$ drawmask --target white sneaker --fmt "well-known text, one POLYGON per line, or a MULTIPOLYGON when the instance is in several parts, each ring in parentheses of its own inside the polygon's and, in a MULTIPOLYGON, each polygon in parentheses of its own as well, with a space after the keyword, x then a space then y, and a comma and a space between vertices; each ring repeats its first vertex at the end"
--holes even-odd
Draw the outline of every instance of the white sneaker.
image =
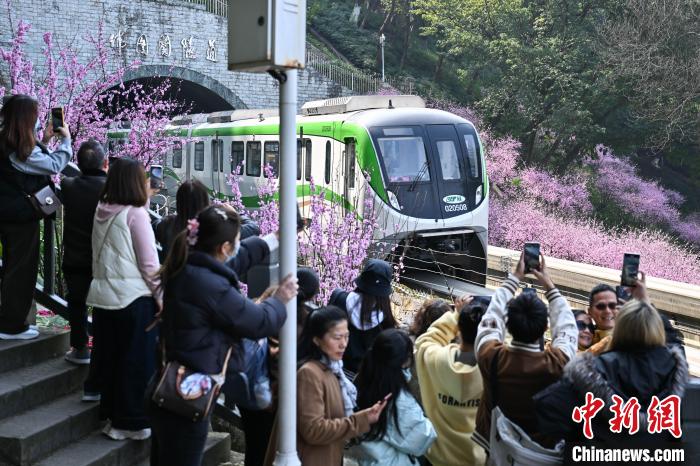
POLYGON ((138 430, 129 430, 119 429, 113 428, 109 420, 101 432, 113 440, 124 440, 128 439, 139 440, 145 440, 151 437, 151 429, 149 428, 138 430))
POLYGON ((76 349, 74 348, 65 354, 65 359, 70 362, 79 365, 90 365, 90 358, 91 354, 89 349, 86 347, 81 349, 76 349))
POLYGON ((12 334, 0 333, 0 339, 7 340, 27 340, 37 338, 39 335, 39 331, 31 328, 23 332, 16 334, 12 334))

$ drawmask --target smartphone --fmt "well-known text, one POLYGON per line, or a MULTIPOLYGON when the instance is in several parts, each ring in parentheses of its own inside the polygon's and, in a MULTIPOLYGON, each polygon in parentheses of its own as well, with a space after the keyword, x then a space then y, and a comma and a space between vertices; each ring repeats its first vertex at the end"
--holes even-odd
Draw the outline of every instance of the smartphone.
POLYGON ((149 172, 150 184, 151 189, 162 189, 163 185, 163 165, 151 165, 149 172))
POLYGON ((533 270, 539 270, 540 264, 540 243, 532 242, 527 242, 524 246, 525 273, 529 273, 533 270))
POLYGON ((631 287, 636 286, 636 282, 639 270, 640 254, 636 253, 625 253, 624 255, 622 268, 621 281, 621 285, 631 287))
POLYGON ((60 128, 64 126, 64 112, 62 107, 51 108, 51 119, 54 132, 57 132, 60 128))
POLYGON ((616 294, 618 301, 622 301, 625 302, 630 300, 631 299, 631 295, 626 289, 624 286, 619 285, 617 286, 616 287, 616 294))

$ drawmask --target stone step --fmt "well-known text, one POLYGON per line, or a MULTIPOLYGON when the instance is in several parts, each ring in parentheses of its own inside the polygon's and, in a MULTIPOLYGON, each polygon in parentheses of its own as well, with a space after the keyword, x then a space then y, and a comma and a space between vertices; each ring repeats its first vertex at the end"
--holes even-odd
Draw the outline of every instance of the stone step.
POLYGON ((65 361, 62 356, 38 364, 4 373, 0 379, 0 420, 57 399, 80 388, 87 374, 88 366, 77 366, 65 361))
POLYGON ((92 432, 86 437, 76 442, 67 445, 36 464, 36 466, 133 466, 147 459, 150 453, 150 440, 140 441, 130 440, 116 441, 108 438, 98 430, 92 432))
POLYGON ((31 340, 0 340, 0 373, 3 373, 46 361, 53 358, 64 355, 69 349, 70 332, 65 330, 50 330, 42 329, 38 338, 31 340))
MULTIPOLYGON (((206 441, 204 453, 202 462, 202 466, 217 466, 228 463, 230 462, 231 448, 230 434, 221 432, 209 432, 208 437, 206 441)), ((150 466, 150 461, 147 459, 138 464, 138 466, 150 466)))
POLYGON ((89 403, 81 402, 82 392, 76 392, 7 419, 0 421, 0 466, 7 464, 14 466, 27 466, 56 450, 87 435, 99 426, 99 403, 93 402, 89 403))

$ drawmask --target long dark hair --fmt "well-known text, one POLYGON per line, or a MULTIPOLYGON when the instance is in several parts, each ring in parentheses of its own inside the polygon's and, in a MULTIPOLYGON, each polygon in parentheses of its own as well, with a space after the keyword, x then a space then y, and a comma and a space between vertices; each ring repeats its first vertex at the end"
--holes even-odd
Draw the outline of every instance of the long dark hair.
MULTIPOLYGON (((196 236, 196 243, 190 247, 194 250, 213 255, 223 243, 228 242, 234 243, 240 230, 240 222, 238 214, 231 209, 218 206, 210 206, 197 215, 198 229, 196 236)), ((181 271, 186 264, 189 252, 188 231, 186 228, 176 236, 170 249, 167 257, 159 273, 161 280, 161 285, 164 289, 170 280, 181 271)))
POLYGON ((396 404, 397 397, 403 390, 407 396, 413 396, 410 391, 406 379, 403 374, 402 368, 408 360, 413 365, 413 344, 409 336, 403 331, 396 329, 388 329, 383 331, 377 336, 362 362, 358 373, 354 381, 358 391, 357 405, 359 410, 368 408, 384 398, 390 392, 391 396, 377 423, 373 424, 370 430, 363 439, 369 441, 382 439, 386 433, 389 416, 393 418, 395 424, 401 435, 398 419, 399 414, 396 404))
POLYGON ((392 310, 391 301, 389 296, 377 296, 366 293, 358 289, 354 289, 361 297, 360 323, 369 324, 372 322, 372 315, 381 313, 384 317, 379 326, 384 329, 396 328, 396 322, 392 310))
POLYGON ((314 338, 322 339, 329 330, 342 321, 347 321, 347 315, 345 311, 335 306, 327 306, 312 311, 306 319, 299 342, 297 355, 299 363, 302 364, 309 360, 319 360, 323 357, 323 352, 313 341, 314 338))
POLYGON ((100 197, 100 201, 111 204, 128 205, 139 207, 145 206, 148 201, 148 193, 146 189, 146 177, 144 168, 140 161, 124 157, 115 160, 110 166, 105 184, 100 197))
POLYGON ((32 152, 37 143, 35 131, 34 132, 38 116, 38 102, 33 98, 27 95, 18 94, 10 97, 4 104, 0 110, 0 150, 8 154, 14 151, 17 157, 24 163, 32 152))
POLYGON ((188 220, 196 217, 198 213, 210 205, 210 200, 206 186, 198 180, 187 180, 181 184, 176 193, 176 209, 177 213, 174 226, 176 232, 180 232, 186 228, 188 220))

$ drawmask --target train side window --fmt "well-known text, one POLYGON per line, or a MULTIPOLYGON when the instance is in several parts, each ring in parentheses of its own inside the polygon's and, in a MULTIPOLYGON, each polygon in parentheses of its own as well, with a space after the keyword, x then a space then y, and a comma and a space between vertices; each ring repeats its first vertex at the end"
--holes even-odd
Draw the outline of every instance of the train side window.
POLYGON ((305 157, 304 176, 306 181, 311 181, 312 167, 312 141, 309 139, 305 139, 305 157))
POLYGON ((325 150, 325 161, 324 180, 326 184, 330 184, 331 178, 331 142, 327 140, 325 150))
POLYGON ((296 178, 297 180, 301 180, 302 176, 302 141, 299 139, 297 139, 297 163, 296 178))
POLYGON ((243 169, 244 157, 244 143, 241 141, 233 141, 231 144, 231 173, 235 173, 238 172, 242 174, 243 169))
POLYGON ((204 142, 195 142, 194 161, 194 171, 204 171, 204 142))
MULTIPOLYGON (((269 141, 264 143, 264 164, 270 166, 272 170, 273 177, 277 178, 279 171, 279 142, 275 141, 269 141)), ((263 170, 263 174, 266 178, 268 176, 263 170)))
POLYGON ((475 178, 480 178, 479 167, 479 162, 478 158, 477 145, 474 136, 470 134, 464 134, 464 140, 466 147, 469 166, 468 169, 470 177, 475 178))
POLYGON ((248 141, 246 151, 247 152, 246 165, 246 172, 248 176, 252 176, 259 177, 261 173, 261 143, 254 141, 248 141))
POLYGON ((182 144, 178 142, 173 145, 172 154, 172 167, 175 168, 181 168, 182 166, 182 144))
POLYGON ((462 178, 457 148, 455 145, 455 141, 451 140, 440 140, 436 142, 439 157, 443 180, 457 180, 462 178))

